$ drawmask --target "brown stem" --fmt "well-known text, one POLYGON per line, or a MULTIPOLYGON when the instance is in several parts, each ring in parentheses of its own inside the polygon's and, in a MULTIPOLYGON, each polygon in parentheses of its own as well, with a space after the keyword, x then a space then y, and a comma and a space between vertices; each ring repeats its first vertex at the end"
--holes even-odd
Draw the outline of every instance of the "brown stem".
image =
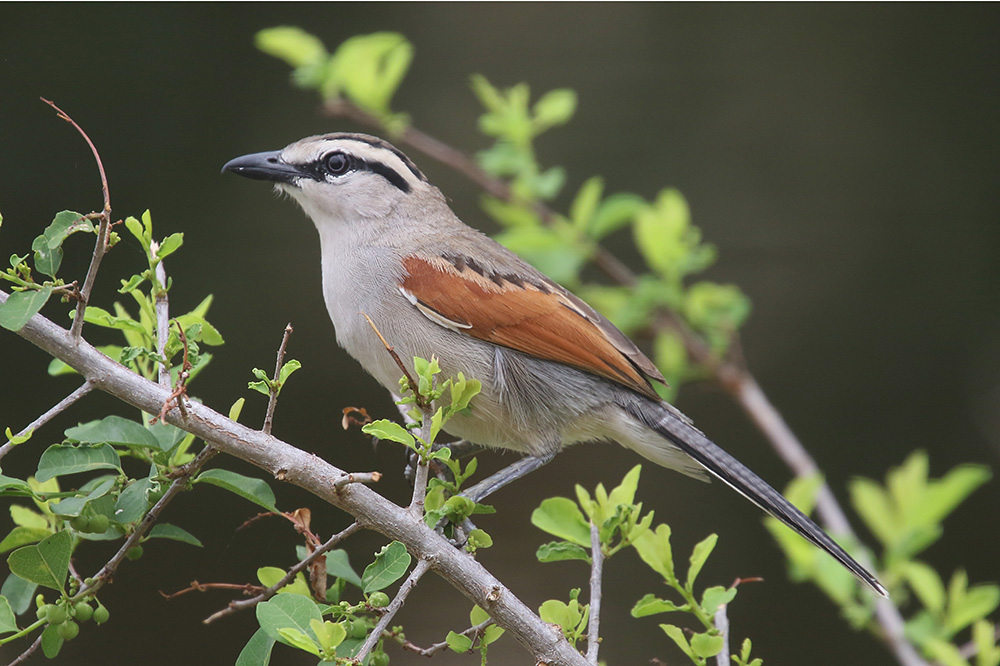
POLYGON ((278 395, 280 388, 277 383, 278 383, 285 356, 287 343, 293 331, 291 323, 288 323, 284 330, 282 340, 278 350, 276 364, 271 387, 269 393, 269 400, 265 418, 262 429, 264 433, 270 434, 278 395))

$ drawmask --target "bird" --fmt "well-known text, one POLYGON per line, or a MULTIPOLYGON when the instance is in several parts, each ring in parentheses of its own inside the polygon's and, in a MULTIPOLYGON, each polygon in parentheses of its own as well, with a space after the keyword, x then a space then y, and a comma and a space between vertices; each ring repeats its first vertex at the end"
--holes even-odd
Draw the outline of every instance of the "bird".
POLYGON ((227 162, 222 171, 268 182, 299 204, 319 232, 323 294, 338 344, 384 387, 397 394, 401 372, 372 325, 402 359, 435 357, 444 375, 479 379, 482 391, 445 425, 448 433, 487 448, 512 450, 524 456, 462 494, 477 500, 551 461, 560 450, 572 444, 597 441, 616 442, 659 465, 696 477, 715 476, 835 559, 880 596, 888 597, 887 589, 816 524, 748 468, 705 436, 686 416, 659 396, 653 383, 666 383, 661 373, 642 351, 604 316, 499 243, 458 219, 444 196, 403 152, 381 138, 359 133, 337 132, 303 138, 280 150, 243 155, 227 162))

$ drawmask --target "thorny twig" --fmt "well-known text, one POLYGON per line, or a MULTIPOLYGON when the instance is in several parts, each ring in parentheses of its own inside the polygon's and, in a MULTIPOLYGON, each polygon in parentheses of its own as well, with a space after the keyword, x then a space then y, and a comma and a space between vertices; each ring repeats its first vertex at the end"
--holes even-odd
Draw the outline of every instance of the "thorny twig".
POLYGON ((312 562, 323 555, 349 536, 360 529, 360 525, 357 521, 349 526, 329 539, 329 540, 291 568, 282 579, 253 598, 231 602, 228 606, 203 620, 203 624, 209 624, 217 620, 247 608, 254 606, 271 598, 283 587, 292 581, 299 572, 309 567, 312 562))
POLYGON ((79 339, 84 321, 84 314, 96 277, 100 263, 107 249, 110 236, 111 216, 111 208, 108 182, 101 158, 95 146, 85 131, 66 113, 53 102, 44 98, 39 98, 54 109, 59 117, 72 125, 88 144, 95 159, 101 177, 103 200, 104 204, 102 212, 98 216, 100 221, 97 237, 93 254, 83 286, 78 294, 78 302, 70 331, 74 339, 79 339))
POLYGON ((279 391, 280 387, 278 383, 285 356, 287 343, 293 331, 292 323, 288 323, 284 330, 282 340, 278 350, 276 364, 272 382, 269 388, 269 400, 265 417, 262 429, 264 433, 270 434, 279 391))

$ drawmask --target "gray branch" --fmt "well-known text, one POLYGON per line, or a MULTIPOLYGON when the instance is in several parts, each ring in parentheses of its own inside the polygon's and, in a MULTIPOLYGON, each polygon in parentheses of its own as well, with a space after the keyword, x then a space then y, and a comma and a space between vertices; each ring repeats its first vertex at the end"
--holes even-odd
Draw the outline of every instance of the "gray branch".
MULTIPOLYGON (((165 420, 210 443, 220 451, 255 465, 278 479, 294 484, 355 517, 362 526, 404 543, 413 556, 428 561, 430 568, 485 611, 532 654, 535 661, 555 665, 586 666, 586 660, 554 629, 545 623, 496 578, 470 555, 455 548, 405 509, 394 504, 362 484, 335 485, 346 472, 315 456, 274 437, 239 424, 203 405, 189 401, 184 414, 175 406, 166 412, 165 420)), ((81 339, 73 340, 68 331, 37 314, 16 334, 76 369, 97 388, 147 413, 158 413, 170 395, 170 391, 131 372, 81 339)), ((7 294, 0 290, 0 303, 6 302, 7 294)))

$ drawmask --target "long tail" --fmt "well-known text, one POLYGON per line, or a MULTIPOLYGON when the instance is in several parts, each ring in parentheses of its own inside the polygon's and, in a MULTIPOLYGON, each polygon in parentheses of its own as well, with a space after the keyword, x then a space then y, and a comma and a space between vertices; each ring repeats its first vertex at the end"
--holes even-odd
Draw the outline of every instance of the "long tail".
POLYGON ((783 496, 744 465, 704 436, 700 431, 676 416, 665 406, 655 405, 656 409, 650 409, 653 405, 647 403, 641 406, 633 405, 626 407, 627 411, 674 444, 716 476, 768 513, 829 554, 882 597, 889 597, 886 588, 865 568, 844 551, 826 532, 789 502, 783 496))

